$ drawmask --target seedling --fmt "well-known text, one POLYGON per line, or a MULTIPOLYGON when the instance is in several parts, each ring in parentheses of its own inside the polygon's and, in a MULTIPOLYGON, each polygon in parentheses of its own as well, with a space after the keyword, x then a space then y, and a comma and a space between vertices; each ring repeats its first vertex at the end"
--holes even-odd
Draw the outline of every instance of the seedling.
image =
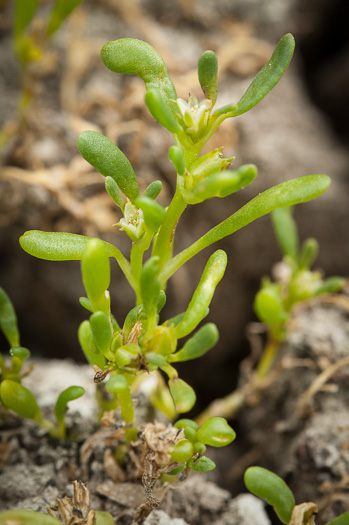
POLYGON ((44 418, 41 410, 34 395, 25 387, 21 384, 22 380, 30 371, 30 369, 23 373, 21 372, 25 362, 30 356, 30 351, 20 345, 20 334, 18 328, 17 317, 12 303, 4 289, 0 287, 0 327, 10 345, 10 350, 9 352, 11 356, 10 367, 7 366, 2 354, 0 354, 0 404, 16 413, 22 417, 33 420, 39 425, 49 430, 53 437, 64 438, 66 435, 66 428, 64 420, 64 416, 69 402, 79 398, 84 394, 85 390, 79 386, 73 386, 69 387, 59 394, 55 407, 54 412, 57 421, 57 425, 44 418))
MULTIPOLYGON (((272 506, 274 510, 281 522, 287 525, 296 525, 300 524, 307 525, 315 525, 315 517, 317 513, 317 506, 313 503, 304 503, 296 506, 294 495, 283 479, 274 473, 262 467, 253 466, 248 468, 245 473, 244 478, 245 484, 247 489, 256 496, 266 500, 268 504, 272 506)), ((347 525, 349 518, 349 512, 345 512, 336 518, 328 522, 326 525, 347 525)))
POLYGON ((318 242, 312 238, 306 239, 301 247, 299 243, 297 227, 292 215, 292 208, 284 208, 273 211, 271 215, 274 231, 283 255, 283 260, 275 269, 276 282, 272 282, 269 278, 264 278, 260 289, 255 298, 254 307, 257 317, 266 325, 268 332, 268 339, 261 359, 257 368, 257 377, 262 378, 268 373, 279 350, 280 344, 284 341, 287 334, 287 323, 295 306, 300 303, 326 293, 335 293, 343 287, 345 280, 339 277, 332 277, 324 279, 321 271, 311 271, 311 267, 318 253, 318 242))
POLYGON ((43 59, 52 38, 72 12, 78 7, 82 0, 56 0, 46 19, 44 19, 38 14, 39 0, 15 0, 14 5, 13 28, 13 45, 15 54, 21 69, 21 77, 22 88, 15 121, 6 125, 0 134, 0 147, 4 145, 12 133, 16 130, 17 126, 21 123, 24 116, 34 97, 35 89, 35 84, 37 80, 31 71, 33 64, 43 59))

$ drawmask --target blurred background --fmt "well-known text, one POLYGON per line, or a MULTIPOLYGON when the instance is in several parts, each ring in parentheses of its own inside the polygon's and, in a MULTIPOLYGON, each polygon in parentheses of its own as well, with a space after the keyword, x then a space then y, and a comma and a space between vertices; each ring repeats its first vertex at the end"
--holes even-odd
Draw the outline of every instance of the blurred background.
MULTIPOLYGON (((144 105, 144 84, 138 77, 116 75, 105 68, 100 58, 100 50, 105 42, 124 37, 142 38, 154 46, 164 59, 179 96, 187 100, 189 93, 201 97, 196 68, 199 55, 206 49, 213 49, 218 56, 220 77, 218 106, 237 101, 253 77, 269 58, 276 44, 284 33, 292 32, 296 39, 296 51, 289 70, 270 94, 249 113, 226 121, 207 146, 211 149, 224 145, 225 156, 236 156, 233 167, 254 162, 260 171, 257 179, 250 187, 223 200, 215 199, 187 209, 178 227, 175 251, 181 250, 258 193, 284 180, 313 173, 327 173, 332 179, 332 186, 319 200, 296 207, 295 215, 302 239, 313 236, 320 242, 320 253, 316 264, 327 275, 348 276, 349 244, 348 165, 349 119, 349 3, 345 0, 124 0, 84 0, 48 42, 41 43, 40 36, 54 1, 42 0, 27 33, 42 51, 24 69, 14 51, 13 20, 13 0, 1 0, 0 5, 0 120, 1 134, 0 215, 0 283, 11 297, 17 311, 23 344, 36 356, 83 359, 77 340, 77 326, 87 316, 77 300, 83 293, 78 262, 59 263, 37 260, 22 252, 17 240, 27 230, 66 231, 100 237, 116 244, 127 256, 130 240, 113 226, 121 217, 104 189, 104 179, 80 157, 76 145, 78 134, 88 128, 106 135, 120 147, 132 163, 142 190, 155 178, 165 182, 159 201, 166 206, 175 187, 174 173, 166 155, 173 139, 149 114, 144 105)), ((201 359, 199 367, 186 362, 181 371, 182 378, 189 379, 198 394, 197 412, 213 399, 228 394, 235 386, 239 361, 250 351, 245 328, 254 318, 252 303, 261 279, 281 257, 268 218, 267 216, 199 255, 175 276, 169 286, 164 318, 181 312, 187 305, 205 263, 212 251, 220 247, 228 252, 229 262, 224 279, 217 288, 209 319, 217 324, 222 337, 214 350, 201 359)), ((113 313, 121 323, 135 298, 113 262, 111 290, 113 313)), ((8 351, 4 340, 0 338, 0 350, 8 351)))

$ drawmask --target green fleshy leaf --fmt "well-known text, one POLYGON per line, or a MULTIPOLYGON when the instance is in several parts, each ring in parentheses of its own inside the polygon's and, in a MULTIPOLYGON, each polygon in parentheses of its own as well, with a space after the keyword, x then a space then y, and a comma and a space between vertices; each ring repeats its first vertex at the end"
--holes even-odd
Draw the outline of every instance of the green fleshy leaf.
POLYGON ((182 151, 178 146, 174 145, 169 148, 169 158, 173 164, 175 168, 177 173, 180 175, 184 175, 186 169, 184 156, 182 151))
POLYGON ((64 21, 68 18, 72 11, 78 7, 82 0, 57 0, 49 18, 47 28, 47 34, 49 37, 58 30, 64 21))
POLYGON ((295 500, 291 491, 284 481, 278 476, 269 470, 259 467, 251 467, 246 470, 244 477, 245 484, 248 490, 256 496, 264 499, 271 505, 272 505, 278 517, 284 524, 288 524, 291 518, 292 513, 295 506, 295 500))
POLYGON ((112 177, 108 176, 106 177, 105 186, 106 190, 117 206, 123 211, 125 207, 125 202, 119 187, 116 181, 112 177))
POLYGON ((186 361, 198 358, 204 355, 217 343, 219 336, 218 330, 216 326, 212 323, 208 323, 198 330, 198 332, 186 342, 183 348, 178 352, 169 357, 169 362, 175 362, 186 361))
POLYGON ((4 405, 22 417, 34 420, 39 423, 43 420, 41 411, 33 394, 26 388, 18 382, 10 380, 5 380, 1 382, 0 391, 1 398, 4 405))
POLYGON ((149 184, 144 193, 143 196, 147 197, 154 200, 160 194, 162 187, 162 182, 158 180, 156 180, 149 184))
POLYGON ((190 419, 182 418, 175 423, 174 426, 175 427, 179 429, 188 427, 193 429, 196 430, 200 427, 199 426, 195 421, 190 419))
POLYGON ((0 512, 0 525, 11 525, 9 524, 18 525, 61 525, 61 521, 55 518, 45 514, 31 510, 8 510, 6 511, 0 512))
POLYGON ((84 251, 81 263, 82 280, 90 302, 94 311, 99 310, 103 310, 105 314, 109 314, 110 301, 108 292, 107 292, 110 282, 110 267, 109 258, 104 243, 98 239, 91 239, 88 243, 84 251))
POLYGON ((103 370, 106 364, 106 359, 103 354, 98 351, 96 353, 92 351, 89 344, 89 340, 92 336, 91 324, 87 320, 82 322, 79 328, 78 333, 78 337, 80 345, 88 362, 92 365, 96 365, 103 370))
POLYGON ((349 511, 346 511, 339 516, 329 521, 326 525, 348 525, 349 521, 349 511))
POLYGON ((112 336, 112 331, 111 324, 107 315, 103 311, 98 311, 91 315, 90 319, 90 323, 94 340, 100 352, 104 354, 109 359, 109 353, 112 336))
POLYGON ((212 51, 207 49, 200 57, 198 63, 198 75, 201 88, 204 94, 205 98, 212 100, 213 104, 216 102, 218 85, 218 60, 216 54, 212 51))
POLYGON ((293 55, 295 44, 292 34, 286 34, 281 39, 277 45, 270 59, 254 78, 247 90, 238 103, 228 105, 218 109, 214 114, 218 116, 224 114, 228 116, 233 117, 240 115, 250 110, 262 100, 273 88, 278 82, 287 69, 293 55))
MULTIPOLYGON (((24 233, 20 238, 19 242, 24 251, 31 255, 41 259, 54 261, 81 260, 84 252, 88 243, 92 238, 81 235, 59 232, 47 232, 35 230, 31 230, 24 233)), ((102 241, 105 246, 108 255, 112 256, 117 248, 106 242, 102 241)))
POLYGON ((345 279, 337 276, 333 276, 324 280, 322 284, 316 289, 315 294, 316 296, 327 293, 335 293, 341 290, 345 284, 345 279))
POLYGON ((284 309, 281 296, 281 290, 279 284, 270 284, 259 291, 256 296, 254 303, 254 309, 259 319, 269 326, 273 326, 284 323, 287 320, 288 316, 284 309))
POLYGON ((179 441, 178 441, 174 447, 173 451, 171 453, 171 460, 179 463, 188 461, 192 456, 194 452, 193 448, 193 444, 187 439, 183 439, 179 441))
POLYGON ((16 35, 22 34, 27 27, 28 27, 34 16, 38 6, 38 0, 15 0, 14 23, 14 31, 16 35))
POLYGON ((114 519, 110 513, 105 511, 97 511, 95 512, 96 516, 96 524, 94 525, 115 525, 115 523, 114 519))
POLYGON ((177 134, 181 129, 181 127, 170 110, 168 106, 162 97, 159 89, 155 87, 149 87, 145 95, 145 103, 149 111, 154 118, 165 128, 173 134, 177 134))
POLYGON ((169 387, 172 397, 174 401, 176 410, 178 413, 182 413, 190 411, 193 407, 196 400, 196 396, 194 390, 186 382, 176 377, 169 380, 169 387))
POLYGON ((11 347, 20 346, 20 336, 17 323, 17 318, 15 310, 13 305, 9 297, 5 291, 1 286, 0 289, 0 329, 4 334, 11 347))
POLYGON ((157 313, 157 305, 161 287, 160 282, 158 278, 159 270, 159 257, 153 256, 144 264, 141 275, 140 279, 141 293, 143 301, 144 310, 148 318, 153 318, 157 313))
POLYGON ((101 53, 102 60, 108 69, 117 73, 138 75, 145 82, 146 87, 153 86, 159 89, 166 102, 172 100, 176 100, 177 96, 175 88, 168 76, 166 66, 162 58, 156 50, 149 44, 143 41, 131 38, 123 38, 118 40, 109 42, 103 46, 101 53))
POLYGON ((68 407, 68 403, 81 397, 85 392, 85 388, 78 386, 71 386, 66 389, 60 393, 57 399, 54 410, 55 416, 59 425, 60 435, 63 438, 65 435, 65 426, 64 419, 66 411, 68 407))
POLYGON ((202 456, 196 461, 192 459, 188 461, 187 466, 192 470, 199 472, 207 472, 215 469, 216 468, 216 464, 210 459, 205 456, 202 456))
POLYGON ((186 467, 186 463, 175 468, 169 472, 166 473, 171 476, 175 476, 184 471, 186 467))
MULTIPOLYGON (((208 199, 216 197, 223 198, 236 192, 250 184, 255 178, 257 174, 257 167, 249 163, 249 165, 243 165, 237 171, 228 170, 213 174, 205 178, 200 182, 198 184, 193 191, 194 200, 201 202, 208 199)), ((189 203, 193 204, 196 202, 191 202, 189 203)))
POLYGON ((116 374, 111 377, 110 378, 105 387, 107 392, 114 393, 119 393, 128 389, 129 388, 127 380, 125 377, 119 374, 116 374))
POLYGON ((12 347, 9 352, 11 356, 15 357, 23 361, 29 358, 31 354, 29 350, 27 348, 19 346, 15 346, 17 347, 12 347))
POLYGON ((292 214, 292 207, 286 207, 282 208, 278 208, 271 213, 271 218, 275 234, 283 255, 291 258, 295 261, 297 261, 299 252, 299 247, 298 230, 292 214))
POLYGON ((227 254, 222 250, 218 250, 212 254, 207 263, 199 283, 195 291, 185 314, 181 322, 176 327, 176 336, 180 338, 184 337, 193 331, 203 318, 211 301, 216 287, 222 278, 223 277, 227 262, 227 254))
POLYGON ((145 196, 141 196, 136 199, 136 204, 143 212, 144 218, 146 225, 152 232, 156 232, 160 227, 164 221, 166 216, 166 210, 158 203, 152 199, 145 196))
POLYGON ((299 259, 299 264, 300 268, 310 269, 318 254, 319 249, 319 245, 316 239, 312 238, 309 238, 304 241, 299 259))
POLYGON ((129 199, 132 203, 139 195, 139 187, 132 167, 126 156, 122 152, 113 142, 103 135, 97 132, 91 131, 85 131, 79 135, 77 146, 84 159, 88 162, 105 177, 109 176, 113 178, 118 185, 120 189, 129 199))
POLYGON ((197 440, 200 442, 210 446, 217 447, 222 447, 227 445, 234 441, 236 435, 233 429, 230 427, 225 419, 221 417, 212 417, 203 424, 197 432, 197 440))
POLYGON ((94 313, 93 306, 92 308, 91 301, 86 297, 81 297, 80 296, 79 301, 81 305, 82 306, 91 313, 94 313))

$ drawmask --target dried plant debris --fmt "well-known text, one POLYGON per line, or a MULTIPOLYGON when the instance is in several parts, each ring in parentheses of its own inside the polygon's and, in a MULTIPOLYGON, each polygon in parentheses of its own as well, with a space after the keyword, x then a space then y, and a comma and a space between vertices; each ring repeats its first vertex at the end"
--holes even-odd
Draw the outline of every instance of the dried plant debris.
POLYGON ((56 505, 52 506, 47 509, 50 515, 60 519, 63 525, 95 525, 95 511, 90 509, 90 500, 89 491, 87 487, 87 484, 80 481, 74 481, 73 483, 74 491, 73 498, 65 497, 62 499, 56 498, 56 505))

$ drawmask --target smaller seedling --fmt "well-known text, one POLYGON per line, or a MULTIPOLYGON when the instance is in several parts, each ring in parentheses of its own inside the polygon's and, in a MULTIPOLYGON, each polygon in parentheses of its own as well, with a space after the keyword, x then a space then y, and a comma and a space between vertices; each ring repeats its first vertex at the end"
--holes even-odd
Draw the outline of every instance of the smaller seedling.
POLYGON ((295 306, 300 303, 319 296, 325 293, 336 293, 343 287, 345 280, 339 277, 332 277, 325 279, 320 271, 312 271, 311 267, 318 253, 318 242, 312 238, 306 239, 301 247, 299 243, 297 227, 293 218, 291 206, 272 211, 271 216, 275 234, 283 255, 283 260, 275 269, 276 282, 272 281, 268 278, 264 278, 260 290, 255 297, 254 308, 257 316, 267 327, 268 339, 261 359, 257 368, 257 376, 262 379, 269 371, 278 352, 281 343, 285 340, 287 333, 287 323, 295 306))
POLYGON ((35 397, 26 387, 21 384, 22 380, 30 371, 30 369, 22 374, 22 369, 25 362, 30 356, 30 351, 20 345, 20 334, 18 328, 17 317, 12 303, 4 289, 0 287, 0 328, 11 346, 9 352, 11 356, 10 367, 8 367, 2 355, 0 353, 0 404, 16 413, 22 417, 33 420, 39 425, 49 430, 53 437, 64 438, 66 435, 66 428, 64 420, 64 416, 69 402, 79 398, 84 394, 85 390, 79 386, 73 386, 69 387, 59 394, 54 411, 57 422, 56 426, 49 420, 45 419, 35 397))
MULTIPOLYGON (((254 466, 247 469, 244 476, 244 481, 247 489, 256 496, 266 500, 268 504, 272 506, 281 522, 286 525, 296 525, 300 524, 305 525, 315 525, 315 517, 317 513, 317 508, 316 504, 312 503, 301 504, 296 506, 294 495, 282 478, 267 469, 258 466, 254 466)), ((349 522, 349 512, 345 512, 336 518, 328 522, 326 525, 347 525, 349 522)))
POLYGON ((21 69, 21 92, 17 112, 12 122, 7 123, 0 133, 0 148, 4 145, 11 135, 17 131, 18 127, 22 124, 26 116, 26 112, 33 100, 36 90, 37 78, 37 74, 33 73, 33 64, 41 61, 44 62, 44 58, 53 36, 59 29, 75 8, 80 4, 82 0, 56 0, 51 10, 46 19, 44 19, 38 14, 39 0, 15 0, 14 5, 13 30, 13 46, 16 58, 21 69))

